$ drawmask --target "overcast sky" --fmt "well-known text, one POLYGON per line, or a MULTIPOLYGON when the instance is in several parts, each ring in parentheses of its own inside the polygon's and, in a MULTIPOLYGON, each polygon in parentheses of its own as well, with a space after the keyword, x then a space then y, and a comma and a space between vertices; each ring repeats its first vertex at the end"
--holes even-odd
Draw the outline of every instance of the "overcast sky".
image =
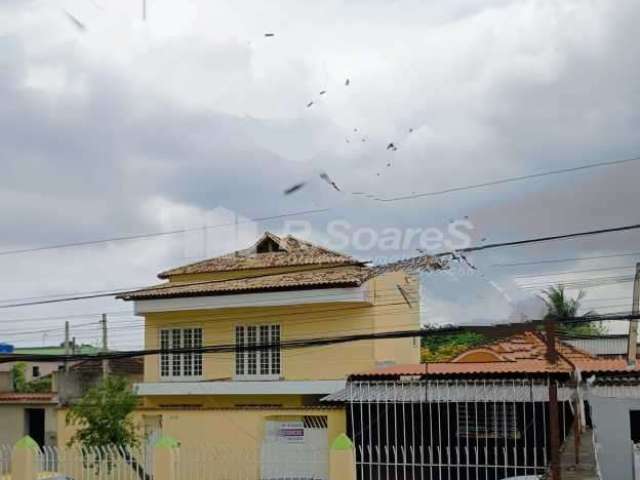
MULTIPOLYGON (((285 231, 283 218, 250 225, 246 219, 323 209, 327 211, 288 218, 312 222, 309 240, 330 241, 329 222, 348 222, 350 232, 372 227, 377 232, 435 227, 447 233, 452 221, 469 221, 472 244, 638 223, 638 162, 393 203, 372 199, 395 197, 640 155, 640 45, 637 39, 640 5, 636 0, 600 1, 454 1, 390 0, 263 1, 147 0, 147 18, 143 20, 141 3, 130 0, 6 0, 0 3, 0 210, 0 252, 89 240, 241 222, 238 234, 229 226, 141 240, 0 256, 0 305, 15 299, 151 285, 160 270, 249 245, 260 230, 285 231), (306 179, 311 181, 297 193, 285 197, 282 190, 306 179), (341 189, 338 193, 317 176, 325 170, 341 189)), ((609 256, 640 251, 640 233, 631 232, 476 254, 471 257, 483 275, 462 270, 423 277, 423 322, 428 323, 473 323, 534 314, 531 285, 539 275, 544 282, 630 276, 640 255, 609 256), (604 258, 505 267, 496 264, 594 256, 604 258)), ((63 318, 72 321, 72 335, 90 343, 98 340, 97 313, 109 312, 114 348, 141 346, 142 322, 131 315, 131 305, 110 298, 0 310, 0 340, 26 346, 61 342, 63 318)), ((631 282, 586 288, 586 308, 605 312, 630 310, 631 282)), ((351 242, 345 250, 367 261, 417 254, 415 243, 393 252, 361 249, 351 242)))

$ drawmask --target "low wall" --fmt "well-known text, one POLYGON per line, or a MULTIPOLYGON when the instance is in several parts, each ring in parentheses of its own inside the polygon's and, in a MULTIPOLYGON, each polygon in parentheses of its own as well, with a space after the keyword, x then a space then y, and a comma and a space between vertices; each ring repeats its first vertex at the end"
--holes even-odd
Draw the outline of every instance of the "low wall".
MULTIPOLYGON (((301 408, 266 408, 252 407, 250 408, 233 408, 186 410, 174 409, 139 409, 134 414, 134 420, 139 427, 141 436, 145 434, 145 423, 149 425, 149 420, 159 420, 162 427, 161 432, 174 438, 185 448, 196 448, 206 446, 236 447, 246 451, 251 450, 259 451, 265 434, 265 424, 267 420, 289 420, 300 419, 305 416, 327 416, 327 445, 340 434, 346 431, 346 420, 344 408, 305 407, 301 408)), ((58 409, 58 446, 64 446, 69 441, 75 429, 66 425, 65 418, 67 409, 58 409)))

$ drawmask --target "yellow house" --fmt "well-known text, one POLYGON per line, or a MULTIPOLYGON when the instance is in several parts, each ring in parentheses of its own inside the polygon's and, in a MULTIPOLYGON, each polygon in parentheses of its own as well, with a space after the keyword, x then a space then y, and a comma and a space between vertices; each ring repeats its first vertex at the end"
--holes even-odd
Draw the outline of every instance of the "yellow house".
POLYGON ((136 314, 145 317, 145 348, 164 350, 228 344, 229 351, 214 353, 165 353, 145 357, 144 382, 136 386, 144 404, 139 413, 147 434, 154 436, 161 432, 172 436, 185 446, 205 445, 234 447, 249 452, 272 447, 278 453, 302 444, 323 451, 346 426, 344 410, 321 404, 320 399, 344 388, 347 375, 387 365, 420 362, 420 340, 410 338, 360 341, 303 348, 282 348, 278 345, 287 341, 420 328, 418 277, 404 272, 393 272, 375 275, 375 270, 358 260, 290 236, 282 237, 267 232, 249 248, 159 273, 165 283, 122 295, 123 300, 133 301, 136 314), (235 349, 239 346, 270 345, 264 349, 235 349))

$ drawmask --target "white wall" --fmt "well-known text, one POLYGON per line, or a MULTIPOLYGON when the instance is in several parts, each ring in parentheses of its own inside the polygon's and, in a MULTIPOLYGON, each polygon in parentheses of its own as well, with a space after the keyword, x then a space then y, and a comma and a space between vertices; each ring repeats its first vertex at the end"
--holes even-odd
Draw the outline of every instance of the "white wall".
POLYGON ((628 399, 605 397, 599 397, 591 394, 587 397, 591 408, 592 419, 596 435, 596 452, 603 480, 633 480, 633 455, 631 441, 630 416, 629 411, 634 410, 640 410, 640 399, 628 399))

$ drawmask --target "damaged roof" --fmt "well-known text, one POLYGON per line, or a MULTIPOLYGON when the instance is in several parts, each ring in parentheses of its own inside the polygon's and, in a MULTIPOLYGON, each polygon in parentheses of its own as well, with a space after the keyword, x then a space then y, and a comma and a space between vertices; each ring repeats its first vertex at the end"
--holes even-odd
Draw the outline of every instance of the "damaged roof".
POLYGON ((281 267, 313 265, 364 265, 364 263, 350 256, 342 254, 297 238, 290 235, 281 237, 266 231, 261 238, 251 247, 202 261, 182 266, 162 272, 157 276, 162 279, 177 275, 220 272, 281 267))

